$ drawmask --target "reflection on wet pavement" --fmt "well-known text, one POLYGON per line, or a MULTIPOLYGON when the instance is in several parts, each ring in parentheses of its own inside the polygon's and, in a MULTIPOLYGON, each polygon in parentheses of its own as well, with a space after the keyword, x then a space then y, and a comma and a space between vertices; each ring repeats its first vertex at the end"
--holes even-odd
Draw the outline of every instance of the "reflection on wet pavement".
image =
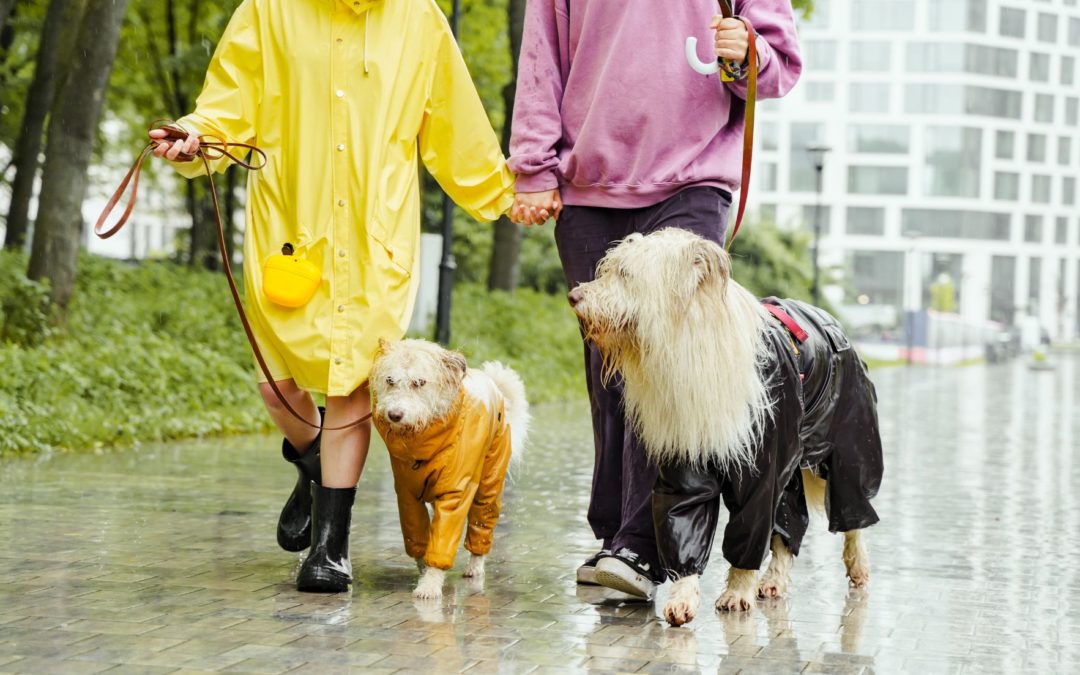
POLYGON ((715 559, 705 580, 702 616, 688 628, 667 629, 653 605, 626 602, 615 592, 574 586, 574 568, 595 549, 584 517, 591 469, 591 434, 581 405, 537 409, 536 436, 525 469, 508 488, 506 513, 482 587, 452 574, 442 602, 413 602, 415 567, 402 551, 387 457, 376 447, 354 511, 352 556, 358 582, 351 596, 312 596, 296 593, 291 584, 297 558, 276 549, 273 526, 295 475, 278 457, 272 437, 155 446, 98 456, 74 454, 3 464, 0 478, 0 623, 0 671, 46 673, 243 671, 248 672, 575 672, 579 671, 768 673, 1073 672, 1080 670, 1080 545, 1080 479, 1080 358, 1060 356, 1056 372, 1029 372, 1022 363, 954 369, 895 369, 876 371, 887 463, 883 491, 875 503, 883 521, 868 532, 874 577, 869 592, 847 592, 840 540, 813 522, 787 599, 763 602, 746 615, 720 615, 708 609, 720 590, 725 564, 715 559))

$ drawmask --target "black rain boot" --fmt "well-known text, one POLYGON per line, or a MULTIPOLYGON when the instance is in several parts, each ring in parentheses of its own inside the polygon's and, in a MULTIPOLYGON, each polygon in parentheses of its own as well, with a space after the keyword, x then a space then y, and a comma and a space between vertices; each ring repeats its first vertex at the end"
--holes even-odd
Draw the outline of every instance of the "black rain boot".
POLYGON ((311 488, 313 506, 312 515, 311 549, 297 576, 297 590, 304 592, 335 593, 348 591, 352 580, 352 569, 348 553, 348 544, 351 521, 351 512, 357 488, 328 488, 312 483, 311 488))
MULTIPOLYGON (((283 440, 282 451, 283 458, 295 466, 298 476, 294 489, 285 504, 280 514, 277 531, 277 540, 280 547, 287 551, 298 552, 308 547, 311 540, 311 495, 310 486, 312 482, 321 483, 321 468, 320 453, 321 431, 308 450, 302 456, 287 440, 283 440)), ((325 415, 325 408, 319 407, 321 417, 325 415)))

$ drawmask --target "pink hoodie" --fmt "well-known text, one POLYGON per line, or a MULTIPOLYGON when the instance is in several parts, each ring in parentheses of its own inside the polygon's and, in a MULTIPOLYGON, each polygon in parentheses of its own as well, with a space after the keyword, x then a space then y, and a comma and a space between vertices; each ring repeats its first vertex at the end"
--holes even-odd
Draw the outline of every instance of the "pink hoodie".
MULTIPOLYGON (((716 0, 527 0, 512 133, 510 166, 517 174, 518 192, 538 192, 561 187, 564 203, 574 205, 628 208, 651 206, 692 185, 712 185, 736 192, 740 182, 746 82, 721 83, 718 75, 702 76, 690 68, 683 53, 687 36, 698 37, 700 58, 707 61, 712 52, 715 33, 708 27, 713 16, 720 13, 716 0)), ((783 97, 794 85, 803 69, 789 0, 742 0, 735 3, 736 13, 749 19, 757 31, 760 64, 759 99, 783 97)))

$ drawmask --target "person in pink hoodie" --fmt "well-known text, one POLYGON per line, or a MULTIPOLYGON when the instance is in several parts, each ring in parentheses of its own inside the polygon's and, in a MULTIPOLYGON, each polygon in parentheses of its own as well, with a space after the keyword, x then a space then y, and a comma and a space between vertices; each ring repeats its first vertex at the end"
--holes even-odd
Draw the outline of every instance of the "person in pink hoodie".
MULTIPOLYGON (((631 234, 677 226, 719 243, 724 242, 733 192, 739 190, 747 87, 745 67, 733 83, 695 73, 684 57, 684 42, 689 35, 714 46, 718 58, 745 65, 749 42, 747 27, 740 19, 722 19, 716 0, 661 2, 654 0, 527 0, 512 131, 510 166, 517 175, 517 200, 511 216, 518 222, 537 224, 557 217, 555 237, 569 288, 594 278, 596 265, 613 244, 631 234)), ((579 584, 602 584, 648 600, 667 574, 659 566, 650 496, 658 475, 623 416, 621 383, 601 381, 602 361, 596 349, 586 344, 585 357, 596 453, 588 520, 603 548, 576 570, 579 584)), ((802 69, 790 0, 739 0, 734 11, 754 26, 759 63, 758 98, 780 98, 792 89, 802 69)))

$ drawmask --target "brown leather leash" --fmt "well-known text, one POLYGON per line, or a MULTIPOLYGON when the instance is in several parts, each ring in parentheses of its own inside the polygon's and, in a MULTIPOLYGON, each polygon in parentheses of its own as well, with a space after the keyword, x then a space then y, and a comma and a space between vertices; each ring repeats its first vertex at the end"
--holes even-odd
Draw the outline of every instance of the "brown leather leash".
POLYGON ((719 0, 723 18, 737 18, 745 24, 748 32, 747 77, 747 88, 743 150, 742 170, 739 203, 735 225, 726 247, 729 252, 742 224, 747 206, 752 169, 757 90, 758 86, 759 64, 756 42, 757 36, 752 23, 744 17, 736 17, 730 0, 719 0))
MULTIPOLYGON (((217 228, 219 249, 224 270, 235 306, 250 345, 260 369, 277 398, 291 415, 306 426, 324 431, 336 431, 348 429, 367 423, 373 416, 370 412, 355 421, 343 426, 327 427, 310 423, 294 409, 277 385, 256 340, 244 307, 229 260, 217 191, 210 162, 225 158, 246 169, 254 171, 260 170, 267 165, 266 153, 254 145, 242 143, 233 143, 212 135, 201 135, 199 150, 194 154, 181 153, 174 161, 181 162, 202 161, 209 181, 211 197, 214 206, 217 228), (230 149, 240 149, 253 152, 261 158, 261 163, 255 165, 236 156, 230 149)), ((186 141, 190 133, 172 122, 160 121, 154 123, 151 130, 161 130, 167 133, 166 138, 156 139, 152 138, 139 155, 110 199, 93 228, 95 235, 102 239, 107 239, 118 233, 126 224, 134 208, 142 169, 145 162, 160 142, 186 141), (130 184, 131 192, 126 208, 116 224, 106 230, 105 223, 127 190, 130 184)))

